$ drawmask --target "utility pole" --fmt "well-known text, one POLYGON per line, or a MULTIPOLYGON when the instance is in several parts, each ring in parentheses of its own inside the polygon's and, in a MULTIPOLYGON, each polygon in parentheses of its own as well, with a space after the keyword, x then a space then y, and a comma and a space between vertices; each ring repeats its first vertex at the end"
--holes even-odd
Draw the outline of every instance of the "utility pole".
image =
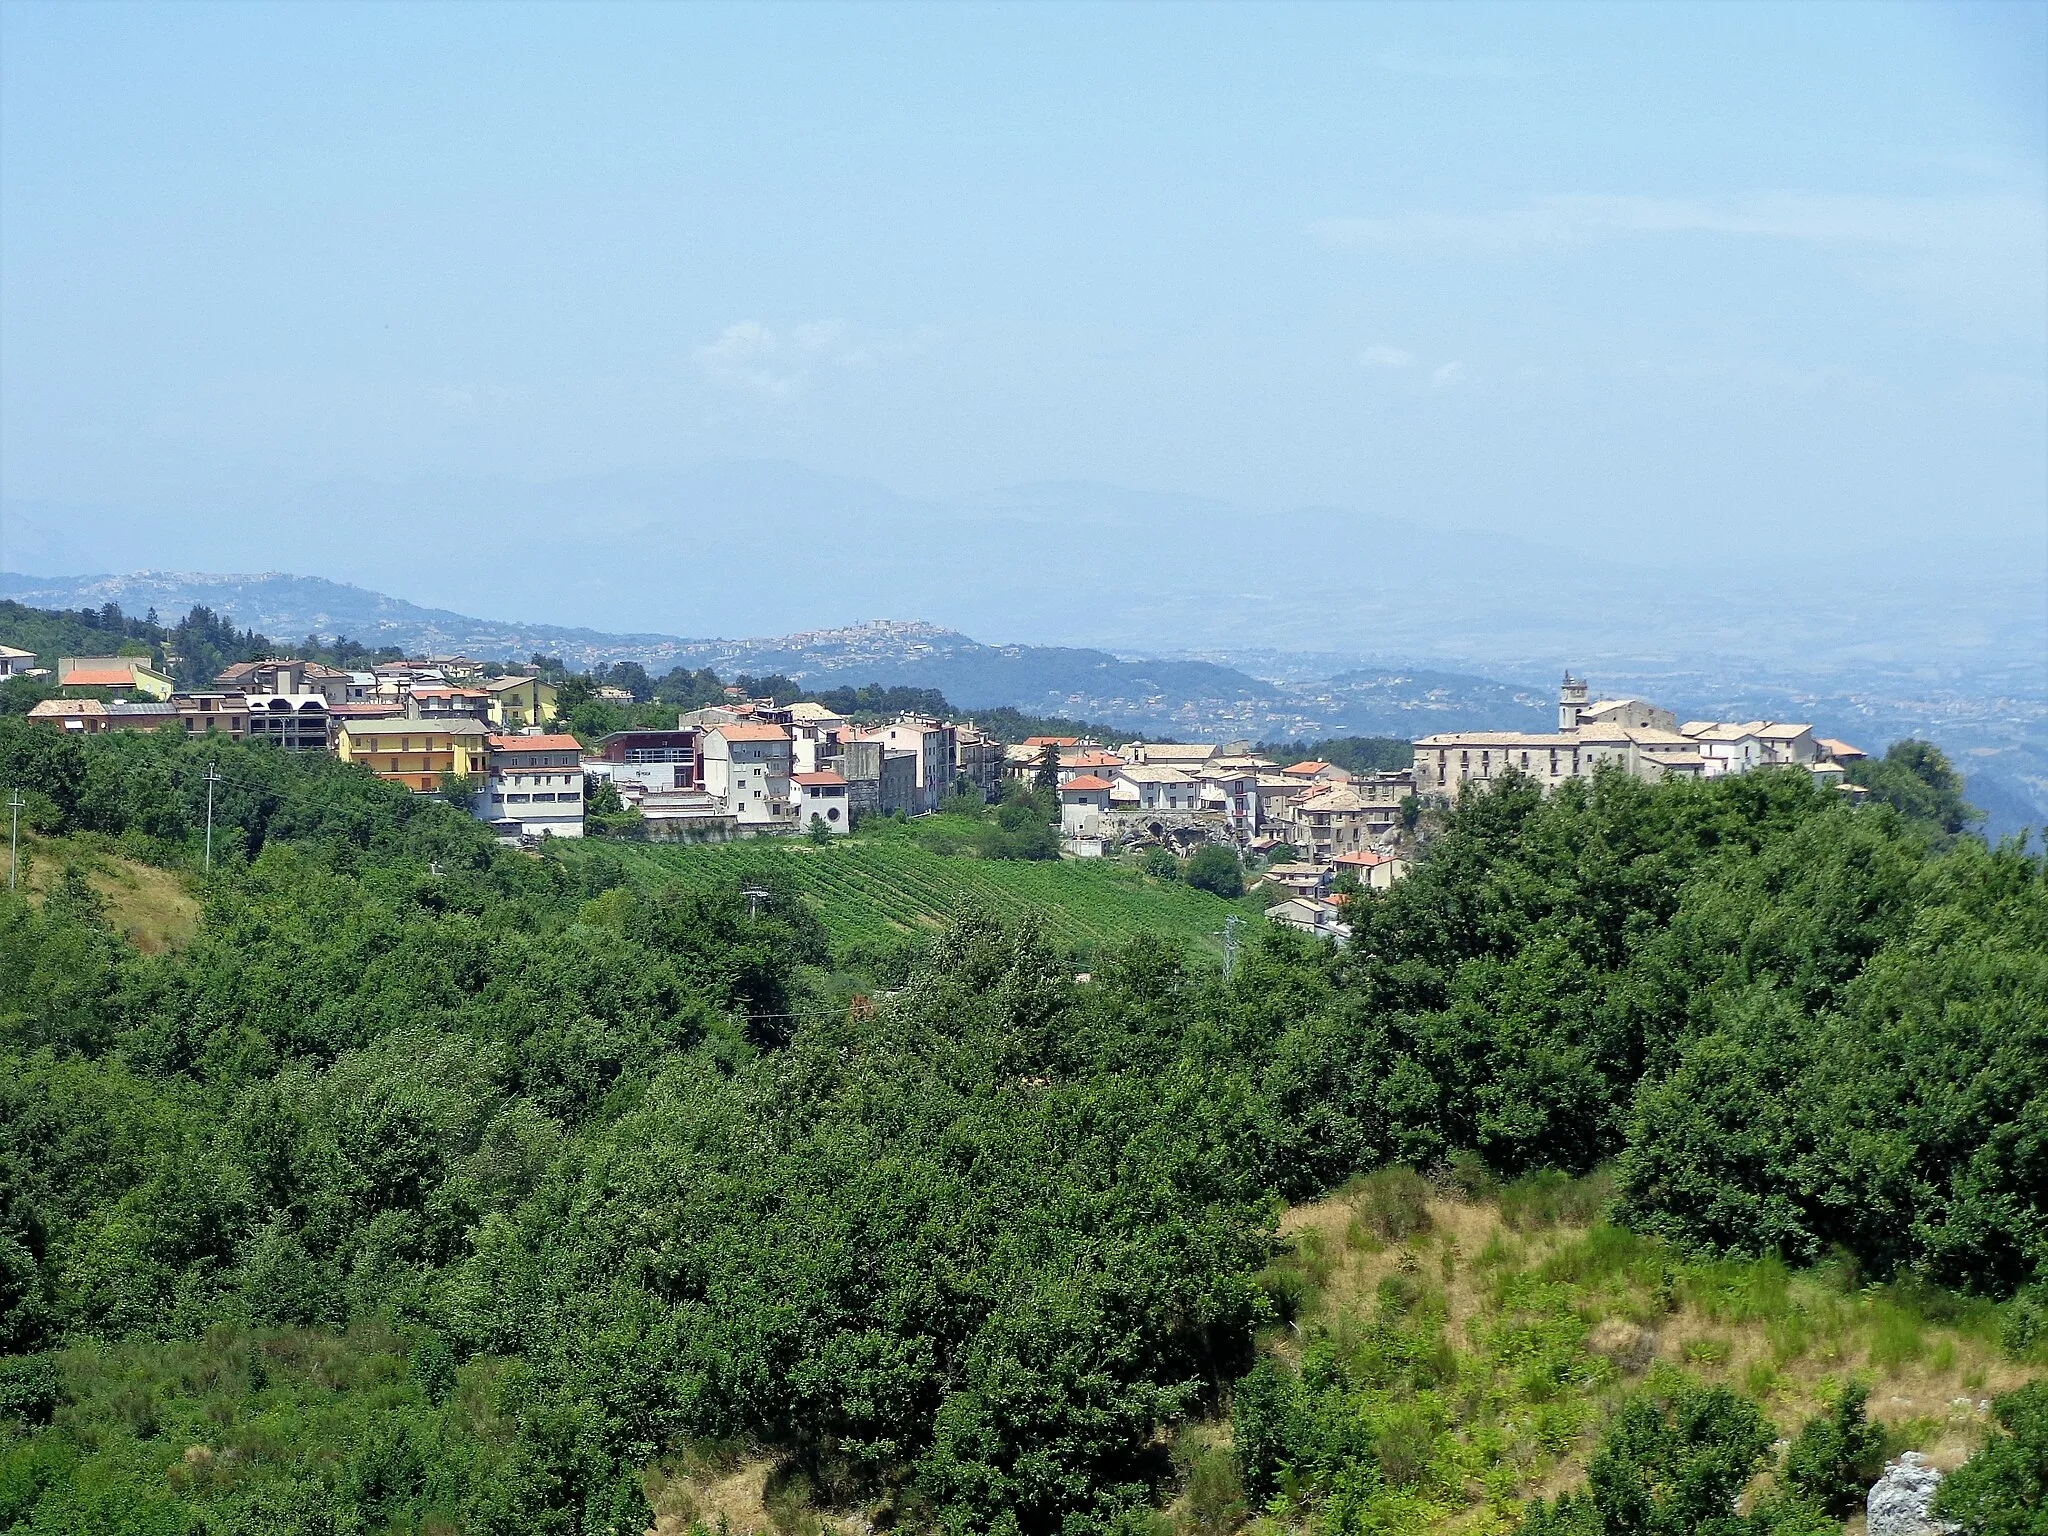
POLYGON ((1243 920, 1237 915, 1226 916, 1223 935, 1224 941, 1224 977, 1227 982, 1233 977, 1238 950, 1238 930, 1243 920))
POLYGON ((744 887, 740 893, 748 899, 750 920, 758 917, 760 903, 770 898, 773 892, 757 887, 744 887))
POLYGON ((18 886, 18 841, 20 812, 25 802, 18 788, 11 791, 8 803, 12 814, 12 824, 10 844, 10 871, 9 890, 14 891, 18 886))
POLYGON ((210 873, 214 812, 214 787, 220 778, 216 764, 209 764, 205 779, 207 786, 207 807, 205 845, 205 871, 210 873))

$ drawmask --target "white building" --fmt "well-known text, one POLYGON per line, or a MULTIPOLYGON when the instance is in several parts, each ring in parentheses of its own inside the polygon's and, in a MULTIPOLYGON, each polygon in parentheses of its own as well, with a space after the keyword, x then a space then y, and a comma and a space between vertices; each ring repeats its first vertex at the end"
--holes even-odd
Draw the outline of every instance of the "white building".
POLYGON ((1111 807, 1112 781, 1096 775, 1082 774, 1069 779, 1059 787, 1062 838, 1069 851, 1082 856, 1100 856, 1103 851, 1105 835, 1105 818, 1111 807))
POLYGON ((743 834, 795 831, 795 813, 790 801, 792 750, 790 734, 779 725, 736 722, 709 725, 701 735, 700 762, 703 789, 726 804, 743 834))
POLYGON ((1213 763, 1201 770, 1197 782, 1202 808, 1222 814, 1232 833, 1240 838, 1255 836, 1260 826, 1259 774, 1255 767, 1223 767, 1213 763))
POLYGON ((1267 909, 1266 919, 1316 936, 1334 940, 1340 947, 1350 940, 1351 928, 1342 921, 1343 909, 1340 903, 1312 896, 1296 896, 1280 902, 1267 909))
POLYGON ((842 734, 850 724, 847 719, 816 703, 801 702, 788 706, 789 730, 792 741, 792 770, 798 774, 825 771, 827 762, 838 756, 842 734))
POLYGON ((486 783, 471 802, 472 815, 508 835, 579 838, 584 835, 584 778, 579 741, 569 734, 490 735, 486 783))
POLYGON ((1114 769, 1112 803, 1117 809, 1198 811, 1202 809, 1200 785, 1192 774, 1179 767, 1130 764, 1114 769))
POLYGON ((1762 722, 1742 724, 1695 721, 1684 723, 1680 733, 1698 744, 1702 760, 1704 778, 1715 778, 1747 772, 1767 761, 1764 748, 1756 733, 1762 722))
POLYGON ((6 645, 0 645, 0 680, 22 675, 37 667, 35 652, 6 645))
POLYGON ((845 835, 851 828, 848 781, 841 774, 827 770, 794 773, 791 777, 791 790, 797 830, 809 834, 816 819, 835 835, 845 835))

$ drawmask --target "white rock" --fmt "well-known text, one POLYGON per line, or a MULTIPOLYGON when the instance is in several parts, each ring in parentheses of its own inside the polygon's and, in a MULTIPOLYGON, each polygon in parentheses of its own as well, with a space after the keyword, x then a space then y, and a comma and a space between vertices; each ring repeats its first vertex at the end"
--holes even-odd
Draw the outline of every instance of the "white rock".
POLYGON ((1883 1475, 1870 1491, 1867 1499, 1868 1536, 1948 1536, 1961 1528, 1951 1523, 1935 1521, 1930 1516, 1930 1507, 1943 1476, 1920 1453, 1909 1451, 1887 1466, 1883 1475))

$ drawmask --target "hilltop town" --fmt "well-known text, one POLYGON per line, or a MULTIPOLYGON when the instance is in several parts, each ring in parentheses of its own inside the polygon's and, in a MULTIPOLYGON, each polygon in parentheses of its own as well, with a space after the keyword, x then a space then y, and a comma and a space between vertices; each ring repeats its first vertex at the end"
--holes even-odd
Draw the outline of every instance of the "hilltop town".
MULTIPOLYGON (((65 732, 176 728, 271 743, 286 751, 327 751, 415 792, 454 799, 511 844, 604 831, 655 841, 716 843, 761 836, 844 837, 867 817, 928 817, 956 799, 993 804, 1013 782, 1057 798, 1059 852, 1082 859, 1161 846, 1181 854, 1216 843, 1259 865, 1276 895, 1273 920, 1344 938, 1341 885, 1384 889, 1409 869, 1423 810, 1514 773, 1549 789, 1608 767, 1652 784, 1671 777, 1711 779, 1773 766, 1794 766, 1848 795, 1863 793, 1846 775, 1865 753, 1802 722, 1679 720, 1641 698, 1595 699, 1585 679, 1564 676, 1553 732, 1445 731, 1416 738, 1410 767, 1356 773, 1331 762, 1279 762, 1245 742, 1108 742, 1084 735, 1036 735, 1005 742, 973 722, 912 713, 865 720, 807 700, 784 703, 728 685, 717 702, 676 712, 673 725, 577 736, 562 721, 562 686, 533 666, 501 670, 462 656, 385 660, 360 671, 286 656, 234 663, 219 673, 211 690, 181 692, 144 657, 61 657, 53 675, 58 695, 35 704, 28 717, 65 732)), ((37 672, 32 654, 0 647, 0 676, 37 672)), ((590 696, 628 705, 630 692, 599 685, 590 696)))

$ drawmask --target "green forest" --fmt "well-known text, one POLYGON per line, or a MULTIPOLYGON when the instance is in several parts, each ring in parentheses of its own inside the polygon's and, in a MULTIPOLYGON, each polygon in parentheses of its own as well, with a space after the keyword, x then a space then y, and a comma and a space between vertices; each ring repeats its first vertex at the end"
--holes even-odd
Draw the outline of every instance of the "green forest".
POLYGON ((22 868, 0 924, 0 1531, 297 1536, 737 1532, 737 1483, 776 1529, 1039 1533, 1520 1531, 1525 1536, 1790 1536, 1840 1530, 1881 1457, 1922 1441, 1866 1391, 1888 1369, 1983 1395, 1942 1507, 1970 1533, 2042 1533, 2048 1446, 2048 1172, 2048 876, 2038 855, 1959 834, 1938 752, 1895 753, 1892 789, 1856 806, 1795 770, 1653 787, 1610 773, 1545 795, 1515 779, 1429 815, 1426 856, 1391 890, 1354 896, 1346 949, 1279 929, 1250 932, 1233 974, 1170 931, 1103 942, 1078 976, 1070 945, 1028 904, 962 893, 916 946, 866 960, 786 870, 660 883, 616 856, 509 851, 462 813, 322 756, 140 733, 73 739, 0 716, 0 789, 22 790, 22 868))

